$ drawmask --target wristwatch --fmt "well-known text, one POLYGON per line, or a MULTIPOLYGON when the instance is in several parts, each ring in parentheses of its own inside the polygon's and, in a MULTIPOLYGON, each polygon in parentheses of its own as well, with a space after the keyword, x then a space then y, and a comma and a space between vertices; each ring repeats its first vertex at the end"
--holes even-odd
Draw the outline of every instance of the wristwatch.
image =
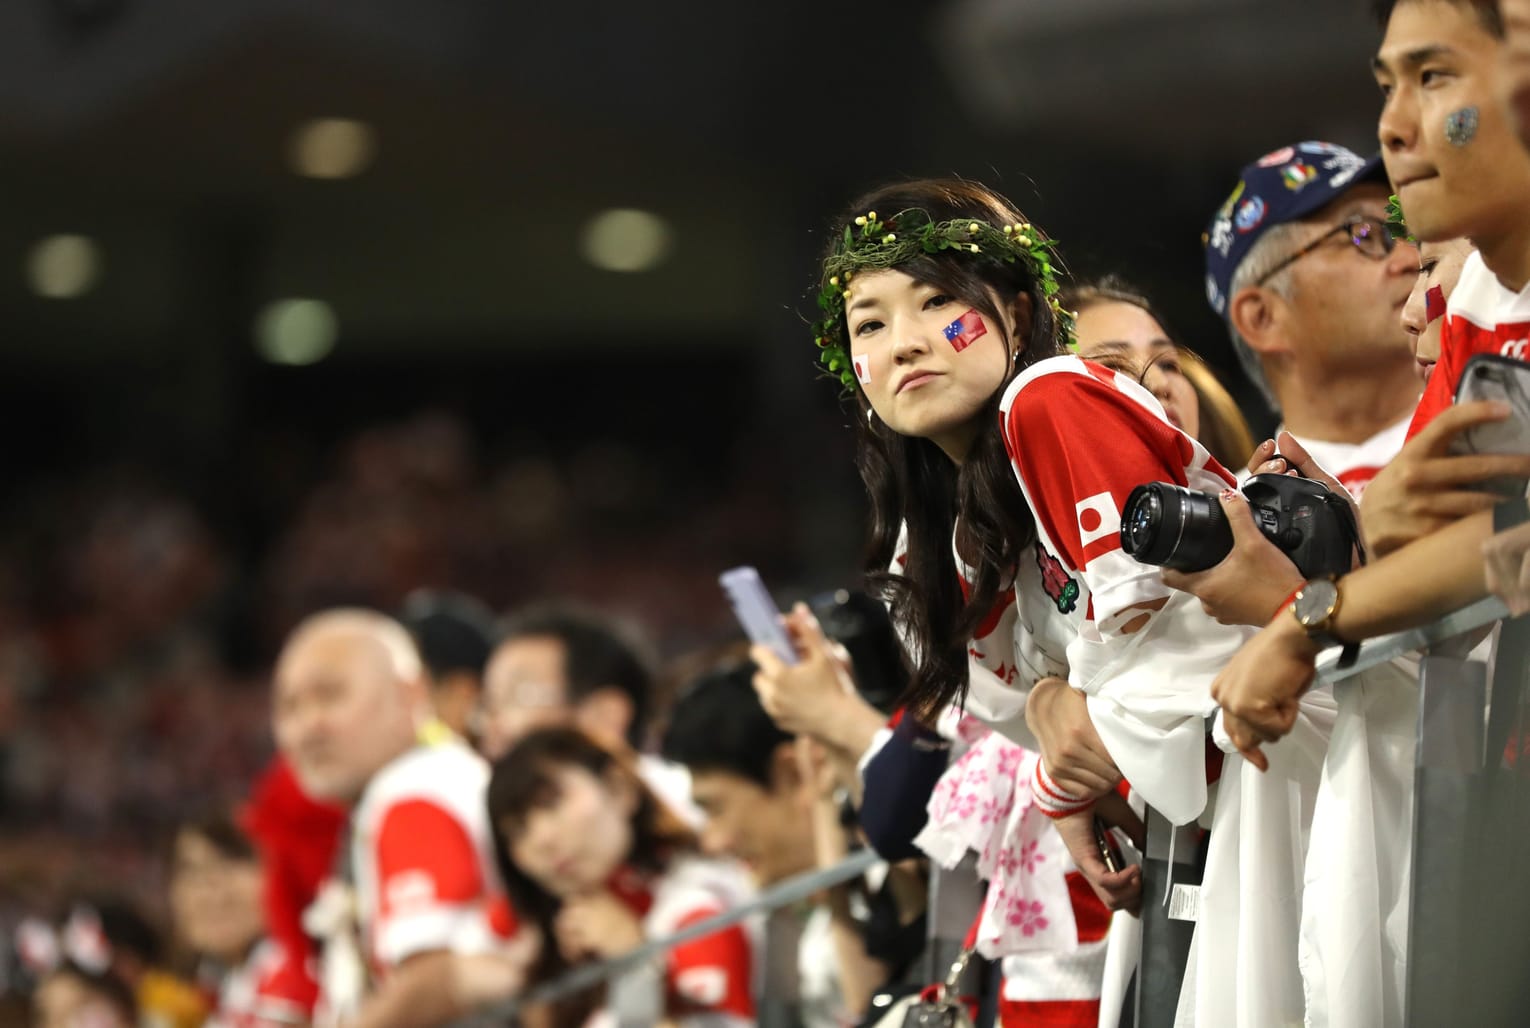
POLYGON ((1352 664, 1358 652, 1359 644, 1346 642, 1333 634, 1332 623, 1340 609, 1342 598, 1337 579, 1329 577, 1309 580, 1296 594, 1292 608, 1293 615, 1310 640, 1321 648, 1344 647, 1338 666, 1344 667, 1352 664))

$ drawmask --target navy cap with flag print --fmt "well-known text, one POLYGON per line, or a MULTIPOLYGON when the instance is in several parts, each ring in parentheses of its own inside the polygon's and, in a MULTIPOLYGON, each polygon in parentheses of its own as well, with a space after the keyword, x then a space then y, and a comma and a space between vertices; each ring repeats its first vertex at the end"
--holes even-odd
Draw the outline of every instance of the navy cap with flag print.
POLYGON ((1302 219, 1329 204, 1353 186, 1364 181, 1387 181, 1379 153, 1367 158, 1339 145, 1318 141, 1304 141, 1272 151, 1244 168, 1234 189, 1214 215, 1203 237, 1206 263, 1205 293, 1214 311, 1225 318, 1233 276, 1242 261, 1263 233, 1274 226, 1302 219))

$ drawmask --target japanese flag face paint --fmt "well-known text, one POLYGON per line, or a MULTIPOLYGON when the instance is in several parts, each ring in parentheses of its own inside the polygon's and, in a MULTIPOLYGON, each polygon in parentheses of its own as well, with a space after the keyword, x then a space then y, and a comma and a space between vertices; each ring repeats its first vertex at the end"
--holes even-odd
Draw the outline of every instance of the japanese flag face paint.
POLYGON ((1445 121, 1445 137, 1449 143, 1456 147, 1464 147, 1472 141, 1476 134, 1479 122, 1479 111, 1476 105, 1459 109, 1447 115, 1445 121))
POLYGON ((973 309, 969 310, 943 329, 943 333, 955 351, 960 352, 987 333, 987 329, 979 313, 973 309))
POLYGON ((1445 315, 1446 311, 1446 301, 1443 295, 1442 286, 1436 285, 1428 288, 1425 295, 1426 313, 1426 325, 1432 324, 1445 315))
POLYGON ((852 363, 857 380, 862 386, 870 385, 871 379, 869 356, 868 355, 852 356, 852 363))

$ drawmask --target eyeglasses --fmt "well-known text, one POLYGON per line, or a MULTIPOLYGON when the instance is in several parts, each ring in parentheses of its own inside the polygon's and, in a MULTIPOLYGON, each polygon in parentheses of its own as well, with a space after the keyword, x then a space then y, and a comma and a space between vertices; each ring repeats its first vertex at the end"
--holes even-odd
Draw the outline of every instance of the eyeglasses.
POLYGON ((1346 233, 1350 241, 1363 256, 1375 260, 1382 260, 1393 251, 1396 241, 1388 225, 1379 218, 1367 216, 1351 218, 1327 231, 1264 273, 1253 285, 1260 286, 1276 274, 1316 249, 1332 237, 1346 233))

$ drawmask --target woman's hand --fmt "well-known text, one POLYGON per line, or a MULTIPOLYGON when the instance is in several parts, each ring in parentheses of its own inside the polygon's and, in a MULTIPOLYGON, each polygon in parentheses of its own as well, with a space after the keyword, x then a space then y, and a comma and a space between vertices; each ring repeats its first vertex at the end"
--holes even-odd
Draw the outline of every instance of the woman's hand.
POLYGON ((782 619, 800 658, 796 665, 787 665, 768 646, 754 645, 749 652, 759 669, 752 681, 765 710, 782 730, 791 734, 810 736, 851 757, 859 757, 883 723, 883 716, 858 696, 846 652, 827 638, 807 605, 799 603, 782 619))
MULTIPOLYGON (((1053 822, 1075 864, 1103 903, 1112 911, 1123 910, 1135 914, 1140 910, 1142 887, 1142 871, 1140 865, 1133 864, 1111 873, 1106 867, 1094 832, 1094 818, 1101 814, 1101 820, 1111 824, 1098 808, 1102 803, 1093 808, 1057 819, 1053 822)), ((1122 825, 1136 840, 1142 837, 1142 824, 1120 798, 1112 793, 1134 823, 1122 825)), ((1103 804, 1109 816, 1125 820, 1113 804, 1103 804)))
POLYGON ((1121 774, 1093 725, 1088 713, 1086 696, 1061 679, 1045 677, 1035 685, 1027 697, 1025 710, 1026 722, 1040 744, 1042 757, 1048 774, 1059 787, 1077 797, 1094 797, 1110 792, 1121 780, 1121 774))
POLYGON ((1164 567, 1161 578, 1166 585, 1192 594, 1198 598, 1207 614, 1226 625, 1263 625, 1294 590, 1302 585, 1304 578, 1286 553, 1273 544, 1256 525, 1247 501, 1237 490, 1226 490, 1219 499, 1232 533, 1233 546, 1227 557, 1211 568, 1197 572, 1184 572, 1164 567))
POLYGON ((566 900, 555 918, 554 929, 560 951, 567 960, 574 961, 590 957, 602 959, 618 956, 637 948, 644 940, 641 922, 627 905, 610 893, 605 891, 566 900))

